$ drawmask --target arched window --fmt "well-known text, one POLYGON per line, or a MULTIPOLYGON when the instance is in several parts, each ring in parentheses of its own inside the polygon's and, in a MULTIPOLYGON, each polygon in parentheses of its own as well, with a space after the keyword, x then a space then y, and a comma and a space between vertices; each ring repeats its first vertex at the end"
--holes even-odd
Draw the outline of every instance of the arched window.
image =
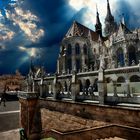
POLYGON ((123 77, 118 77, 117 82, 120 83, 125 83, 125 78, 123 77))
POLYGON ((78 73, 79 69, 80 71, 81 65, 80 59, 76 59, 76 67, 78 73))
POLYGON ((83 49, 85 55, 87 55, 88 51, 87 50, 87 45, 85 43, 83 49))
POLYGON ((73 60, 69 59, 67 61, 67 67, 71 72, 72 68, 72 61, 73 60))
POLYGON ((131 64, 136 63, 136 54, 135 47, 131 46, 128 48, 128 55, 129 59, 128 57, 129 61, 129 65, 133 65, 131 64))
POLYGON ((123 66, 124 66, 124 56, 122 48, 119 48, 117 51, 117 59, 118 65, 123 66))
POLYGON ((72 47, 69 43, 67 49, 67 55, 71 55, 72 53, 72 47))
POLYGON ((75 51, 76 55, 80 54, 80 47, 78 43, 76 43, 75 47, 75 51))
POLYGON ((140 77, 136 75, 135 75, 130 78, 130 82, 140 82, 140 77))

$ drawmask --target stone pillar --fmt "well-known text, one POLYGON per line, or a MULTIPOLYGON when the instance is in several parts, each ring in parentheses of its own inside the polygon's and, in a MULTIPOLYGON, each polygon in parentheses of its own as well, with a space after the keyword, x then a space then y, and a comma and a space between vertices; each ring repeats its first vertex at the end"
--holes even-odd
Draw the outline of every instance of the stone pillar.
POLYGON ((107 95, 107 84, 105 80, 104 73, 102 69, 100 69, 98 75, 98 86, 99 100, 100 105, 101 104, 105 104, 105 98, 107 95))
POLYGON ((66 67, 66 55, 64 53, 63 58, 63 74, 66 74, 66 70, 67 72, 66 67))
POLYGON ((44 83, 43 78, 41 78, 40 85, 40 97, 45 98, 47 93, 48 93, 49 89, 48 91, 48 87, 46 87, 46 85, 44 83))
POLYGON ((78 82, 77 84, 77 80, 76 73, 75 70, 72 75, 72 79, 71 88, 71 92, 72 100, 75 101, 76 101, 76 98, 77 94, 81 93, 80 92, 80 86, 78 82))
POLYGON ((58 95, 60 92, 60 86, 57 81, 57 75, 55 75, 53 83, 53 98, 56 99, 57 99, 58 95))
POLYGON ((125 83, 126 81, 125 85, 126 83, 126 89, 127 97, 131 97, 130 84, 130 80, 128 79, 126 79, 125 83))
POLYGON ((60 74, 60 58, 58 58, 57 63, 57 73, 60 74))
POLYGON ((100 55, 100 66, 98 74, 98 85, 99 99, 99 103, 101 104, 105 104, 105 98, 107 95, 107 85, 104 74, 105 66, 104 56, 102 55, 100 55))
POLYGON ((32 87, 32 92, 35 92, 35 82, 33 78, 32 87))
POLYGON ((114 97, 115 97, 119 96, 117 94, 117 76, 114 74, 112 77, 113 87, 114 97))
POLYGON ((35 114, 37 109, 38 95, 35 93, 21 93, 19 94, 18 94, 20 105, 20 127, 25 129, 25 131, 27 135, 28 139, 33 140, 41 139, 40 138, 41 126, 41 122, 38 121, 40 119, 38 115, 37 121, 38 122, 34 122, 35 114))

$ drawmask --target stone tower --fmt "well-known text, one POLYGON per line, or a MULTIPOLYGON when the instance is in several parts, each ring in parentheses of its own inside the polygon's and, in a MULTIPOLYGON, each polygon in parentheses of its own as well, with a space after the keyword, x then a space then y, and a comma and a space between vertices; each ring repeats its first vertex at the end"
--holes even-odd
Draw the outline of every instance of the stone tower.
POLYGON ((105 27, 104 32, 106 36, 109 36, 116 31, 117 27, 117 23, 115 21, 113 16, 112 15, 110 7, 109 0, 107 0, 107 14, 105 20, 105 27))
POLYGON ((98 10, 96 7, 97 11, 96 20, 96 24, 95 27, 96 33, 98 33, 102 38, 102 25, 100 21, 98 10))

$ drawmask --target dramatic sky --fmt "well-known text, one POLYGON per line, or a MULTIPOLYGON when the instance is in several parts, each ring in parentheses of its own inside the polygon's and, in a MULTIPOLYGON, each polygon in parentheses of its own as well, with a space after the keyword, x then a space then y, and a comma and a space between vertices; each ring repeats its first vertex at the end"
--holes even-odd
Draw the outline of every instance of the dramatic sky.
MULTIPOLYGON (((28 72, 30 62, 30 58, 32 55, 35 65, 43 65, 48 72, 54 72, 56 68, 56 61, 58 56, 59 50, 59 45, 63 37, 71 25, 74 19, 94 30, 94 26, 96 19, 96 4, 97 4, 103 26, 104 28, 104 20, 106 13, 106 0, 0 0, 0 74, 9 73, 14 73, 17 68, 24 74, 28 72)), ((140 13, 139 9, 140 1, 138 0, 110 0, 110 4, 112 9, 112 12, 118 22, 120 19, 120 15, 124 13, 128 26, 133 29, 140 27, 140 13)))

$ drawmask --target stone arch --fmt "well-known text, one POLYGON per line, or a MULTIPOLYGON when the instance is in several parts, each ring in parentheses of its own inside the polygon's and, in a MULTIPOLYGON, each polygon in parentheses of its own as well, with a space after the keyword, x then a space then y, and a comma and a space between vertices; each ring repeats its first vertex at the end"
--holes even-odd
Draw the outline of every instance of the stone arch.
POLYGON ((71 55, 72 53, 72 48, 71 44, 68 44, 67 49, 67 55, 71 55))
POLYGON ((121 65, 119 66, 124 66, 124 55, 122 47, 121 49, 120 47, 117 51, 117 62, 118 66, 121 65))
POLYGON ((140 77, 136 75, 134 75, 130 77, 130 82, 140 82, 140 77))
POLYGON ((125 83, 125 78, 123 76, 119 76, 121 77, 118 77, 117 82, 120 83, 125 83))
POLYGON ((78 55, 80 54, 80 47, 79 43, 76 43, 75 46, 75 54, 78 55))
POLYGON ((128 49, 128 59, 129 65, 133 65, 132 64, 134 60, 134 63, 136 63, 136 50, 134 46, 129 46, 128 49))

